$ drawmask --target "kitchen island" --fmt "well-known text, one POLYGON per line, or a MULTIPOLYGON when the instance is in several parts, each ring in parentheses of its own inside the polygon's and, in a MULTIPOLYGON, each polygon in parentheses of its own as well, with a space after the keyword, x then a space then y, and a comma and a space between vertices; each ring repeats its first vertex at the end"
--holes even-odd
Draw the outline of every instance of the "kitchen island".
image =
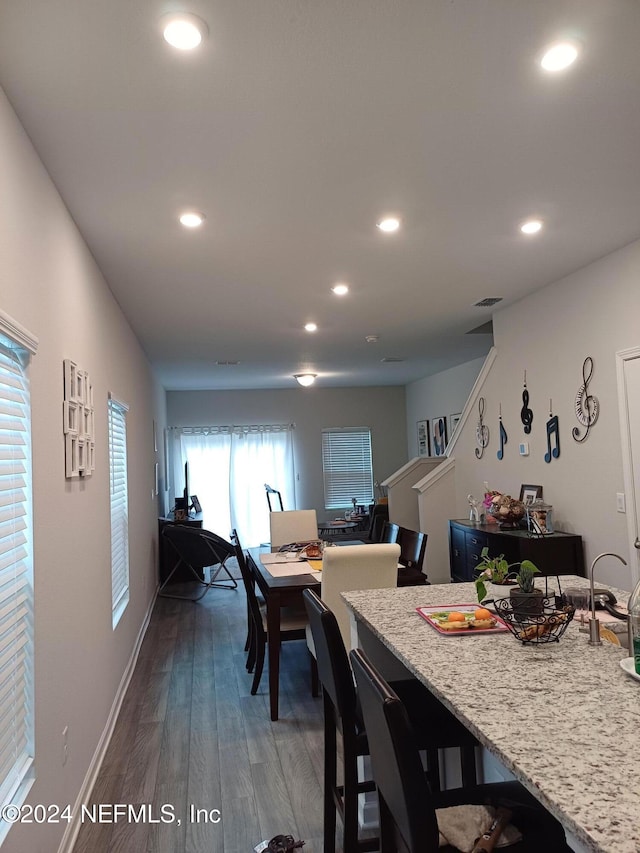
MULTIPOLYGON (((625 649, 605 643, 597 647, 588 646, 588 637, 574 619, 559 642, 526 647, 510 633, 445 636, 440 634, 415 611, 418 606, 436 606, 444 608, 477 601, 473 583, 343 593, 344 598, 356 618, 359 643, 385 674, 385 660, 391 655, 424 684, 473 732, 484 747, 560 821, 574 850, 608 853, 638 853, 640 849, 640 683, 621 670, 620 660, 629 654, 625 649)), ((585 578, 562 577, 562 585, 589 586, 585 578)), ((624 602, 629 594, 615 589, 618 599, 624 602)))

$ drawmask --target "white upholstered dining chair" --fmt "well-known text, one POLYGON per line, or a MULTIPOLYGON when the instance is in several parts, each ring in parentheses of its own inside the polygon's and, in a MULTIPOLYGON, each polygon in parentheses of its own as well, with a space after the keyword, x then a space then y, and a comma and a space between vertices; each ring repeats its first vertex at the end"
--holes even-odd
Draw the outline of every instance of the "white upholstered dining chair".
MULTIPOLYGON (((340 594, 345 591, 354 590, 383 589, 397 586, 400 545, 384 543, 346 546, 326 547, 323 554, 320 598, 335 615, 347 652, 352 648, 350 614, 340 594)), ((307 628, 307 643, 312 654, 314 650, 310 629, 307 628)))
POLYGON ((292 542, 314 540, 318 538, 318 530, 316 509, 310 510, 277 511, 270 513, 270 525, 271 547, 278 547, 292 542))

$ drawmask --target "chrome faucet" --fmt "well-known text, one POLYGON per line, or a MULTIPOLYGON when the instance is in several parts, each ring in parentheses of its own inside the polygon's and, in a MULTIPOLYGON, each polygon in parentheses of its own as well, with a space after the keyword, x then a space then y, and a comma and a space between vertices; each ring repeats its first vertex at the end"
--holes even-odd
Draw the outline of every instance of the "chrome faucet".
POLYGON ((589 620, 589 644, 593 646, 601 645, 600 632, 600 625, 599 621, 596 617, 595 608, 594 579, 594 569, 597 562, 602 558, 608 556, 615 557, 625 565, 627 565, 626 559, 616 553, 606 552, 598 555, 593 561, 590 567, 590 591, 591 617, 589 620))

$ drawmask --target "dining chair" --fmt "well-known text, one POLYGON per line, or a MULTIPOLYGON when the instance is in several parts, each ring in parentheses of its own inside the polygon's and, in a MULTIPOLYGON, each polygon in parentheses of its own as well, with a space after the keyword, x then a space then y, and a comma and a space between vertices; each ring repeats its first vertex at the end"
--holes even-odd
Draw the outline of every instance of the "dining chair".
POLYGON ((318 527, 316 509, 312 510, 294 510, 270 512, 269 516, 270 520, 271 542, 271 547, 279 547, 283 545, 299 541, 314 540, 318 538, 318 527))
MULTIPOLYGON (((358 839, 358 795, 375 790, 372 780, 358 781, 358 758, 369 754, 369 744, 358 702, 351 668, 340 628, 335 613, 311 590, 304 590, 303 596, 314 644, 319 680, 322 686, 324 713, 324 772, 323 806, 325 831, 324 840, 324 853, 334 853, 337 817, 339 813, 342 823, 342 848, 345 853, 378 849, 376 838, 358 839), (337 779, 338 735, 340 739, 343 769, 343 784, 339 785, 337 779)), ((428 774, 439 785, 438 748, 461 747, 467 764, 463 764, 466 780, 475 782, 475 764, 474 751, 477 741, 429 691, 413 678, 392 683, 411 710, 415 724, 416 740, 420 748, 426 750, 428 774)))
MULTIPOLYGON (((346 648, 351 649, 351 624, 350 613, 341 596, 342 592, 350 590, 371 590, 395 587, 397 583, 397 568, 400 548, 397 544, 388 543, 326 547, 323 554, 320 598, 335 614, 346 648)), ((313 639, 309 629, 307 635, 309 648, 313 655, 313 639)))
POLYGON ((369 529, 365 536, 361 537, 365 542, 372 543, 376 543, 380 542, 385 522, 389 520, 389 509, 388 504, 372 504, 369 509, 370 524, 369 529))
POLYGON ((278 501, 279 510, 283 512, 283 504, 281 495, 280 491, 277 490, 265 483, 264 486, 266 493, 267 501, 269 508, 270 513, 274 510, 272 503, 272 494, 276 497, 273 499, 278 501))
POLYGON ((225 562, 234 554, 232 545, 212 532, 205 529, 176 523, 162 526, 161 534, 170 544, 175 552, 176 560, 175 564, 159 588, 158 596, 185 600, 198 601, 213 587, 232 589, 237 588, 237 583, 228 570, 225 562), (170 593, 164 591, 178 568, 182 563, 186 566, 194 581, 204 587, 200 595, 195 596, 170 593), (210 568, 209 580, 205 580, 204 573, 205 568, 210 568), (227 579, 218 580, 221 573, 225 574, 227 579))
POLYGON ((397 542, 399 543, 401 552, 399 561, 400 565, 398 572, 398 586, 411 586, 427 584, 427 577, 423 570, 424 560, 427 543, 427 534, 400 526, 398 532, 397 542))
POLYGON ((440 847, 437 809, 468 804, 506 805, 512 813, 511 821, 523 832, 523 840, 505 848, 511 851, 568 851, 562 827, 523 786, 516 782, 489 783, 434 793, 426 779, 416 743, 415 732, 404 703, 392 686, 386 682, 361 650, 357 649, 349 653, 369 743, 373 777, 378 791, 380 823, 380 849, 385 853, 402 850, 406 853, 440 853, 459 850, 449 845, 440 847))
POLYGON ((380 539, 380 543, 395 543, 398 541, 399 525, 389 521, 385 521, 380 539))
MULTIPOLYGON (((256 695, 259 686, 264 666, 265 653, 268 640, 266 613, 265 605, 260 603, 256 594, 255 579, 247 563, 236 532, 234 546, 234 551, 240 571, 246 595, 250 625, 248 633, 249 645, 246 667, 247 671, 254 674, 250 695, 256 695)), ((280 623, 281 641, 305 639, 308 618, 304 607, 298 609, 283 607, 280 612, 280 623)), ((316 659, 311 662, 311 676, 312 692, 314 696, 318 694, 316 659)))

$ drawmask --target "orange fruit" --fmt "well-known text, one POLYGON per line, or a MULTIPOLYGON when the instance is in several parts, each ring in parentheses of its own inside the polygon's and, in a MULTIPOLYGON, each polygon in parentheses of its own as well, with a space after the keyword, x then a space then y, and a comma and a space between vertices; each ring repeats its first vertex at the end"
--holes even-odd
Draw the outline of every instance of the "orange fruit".
POLYGON ((450 622, 465 622, 465 617, 463 613, 455 611, 449 613, 448 620, 450 622))
POLYGON ((492 614, 487 609, 483 608, 477 608, 474 613, 474 618, 477 620, 486 620, 492 618, 492 614))

